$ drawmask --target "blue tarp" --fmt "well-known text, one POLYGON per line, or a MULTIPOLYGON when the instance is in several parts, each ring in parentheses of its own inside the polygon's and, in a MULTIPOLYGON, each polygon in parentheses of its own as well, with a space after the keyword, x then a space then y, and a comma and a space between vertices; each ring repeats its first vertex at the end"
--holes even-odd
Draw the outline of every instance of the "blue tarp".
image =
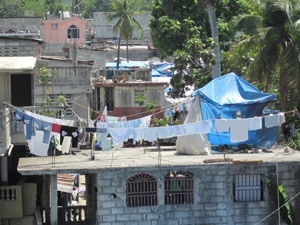
MULTIPOLYGON (((213 80, 202 88, 198 89, 193 92, 193 96, 200 95, 200 103, 203 120, 223 118, 224 119, 235 119, 238 111, 242 118, 249 118, 257 116, 262 116, 263 109, 265 108, 268 103, 276 100, 276 96, 268 93, 264 93, 234 73, 229 73, 213 80)), ((253 147, 260 147, 267 148, 273 145, 277 139, 278 134, 277 133, 278 127, 268 128, 263 127, 263 129, 255 131, 249 131, 249 137, 248 141, 239 143, 232 143, 230 140, 230 132, 216 132, 214 128, 207 136, 212 146, 227 145, 232 146, 236 146, 243 144, 251 145, 253 147)))

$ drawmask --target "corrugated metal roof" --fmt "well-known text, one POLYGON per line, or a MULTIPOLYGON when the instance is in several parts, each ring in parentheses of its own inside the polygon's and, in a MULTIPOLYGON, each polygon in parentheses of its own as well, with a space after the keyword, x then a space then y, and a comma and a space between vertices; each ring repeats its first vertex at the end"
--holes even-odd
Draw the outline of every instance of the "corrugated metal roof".
POLYGON ((67 174, 58 174, 57 177, 57 190, 60 191, 70 193, 74 192, 73 191, 75 175, 67 174))
POLYGON ((28 71, 28 70, 32 70, 34 69, 36 65, 37 59, 38 58, 30 56, 26 56, 24 57, 0 57, 0 72, 21 71, 19 72, 21 72, 25 70, 28 71))

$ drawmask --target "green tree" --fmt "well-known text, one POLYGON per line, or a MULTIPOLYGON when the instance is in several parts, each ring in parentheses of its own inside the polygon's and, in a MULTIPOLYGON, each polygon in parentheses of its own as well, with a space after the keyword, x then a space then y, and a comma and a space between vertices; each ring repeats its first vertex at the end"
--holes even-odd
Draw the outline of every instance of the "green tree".
MULTIPOLYGON (((234 36, 234 32, 230 25, 231 18, 241 12, 249 12, 249 7, 246 0, 239 0, 233 1, 225 0, 213 2, 189 0, 182 1, 180 0, 155 0, 153 4, 152 17, 150 24, 151 34, 154 46, 159 50, 163 57, 172 56, 175 62, 175 70, 181 72, 172 78, 172 85, 176 86, 176 90, 175 94, 179 95, 183 94, 183 87, 193 81, 196 87, 203 85, 215 76, 219 76, 221 72, 212 72, 212 68, 216 63, 217 57, 211 58, 212 54, 211 49, 215 50, 219 48, 216 52, 221 51, 223 56, 230 48, 234 36), (219 27, 211 27, 216 25, 215 18, 219 27), (212 11, 208 14, 207 7, 212 11), (210 16, 209 20, 209 14, 215 14, 210 16), (219 39, 211 37, 219 37, 219 39), (215 3, 212 5, 208 4, 215 3)), ((218 65, 219 70, 221 65, 218 65)))
POLYGON ((49 10, 50 14, 59 16, 59 12, 62 11, 63 11, 67 10, 67 6, 65 6, 62 2, 62 0, 45 0, 46 2, 45 4, 48 8, 48 12, 49 10))
POLYGON ((111 0, 86 0, 88 1, 84 1, 83 12, 82 12, 84 17, 87 18, 93 18, 93 12, 109 12, 111 5, 111 0))
POLYGON ((0 1, 0 17, 21 17, 23 16, 22 1, 20 0, 11 0, 9 1, 0 1))
POLYGON ((139 0, 115 0, 112 4, 112 14, 109 15, 108 18, 110 21, 115 20, 117 20, 116 24, 114 25, 113 30, 116 34, 119 34, 118 49, 117 65, 117 69, 119 68, 120 50, 120 42, 122 37, 124 37, 126 41, 127 49, 127 62, 129 62, 128 47, 128 40, 132 37, 134 29, 138 29, 139 32, 141 32, 142 28, 138 21, 133 16, 138 15, 142 13, 141 8, 141 1, 139 0))
POLYGON ((250 52, 252 61, 249 64, 249 68, 247 71, 249 78, 263 85, 259 87, 268 92, 272 90, 278 94, 281 107, 284 111, 294 109, 299 91, 300 71, 299 51, 300 43, 300 28, 299 30, 300 15, 298 11, 293 11, 294 7, 293 2, 290 2, 278 0, 274 1, 268 0, 261 8, 261 13, 256 15, 247 15, 239 16, 236 20, 237 28, 245 33, 248 37, 239 42, 232 50, 232 54, 240 57, 232 59, 237 63, 250 52))
POLYGON ((45 15, 49 8, 46 4, 46 0, 25 0, 22 7, 23 11, 31 11, 33 12, 35 17, 41 17, 45 16, 45 15))

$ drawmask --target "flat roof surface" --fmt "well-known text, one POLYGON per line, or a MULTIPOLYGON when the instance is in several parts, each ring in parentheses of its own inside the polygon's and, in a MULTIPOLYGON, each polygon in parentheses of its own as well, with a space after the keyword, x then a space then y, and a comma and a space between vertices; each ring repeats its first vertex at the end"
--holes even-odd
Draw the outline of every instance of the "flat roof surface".
MULTIPOLYGON (((165 146, 161 147, 162 151, 158 152, 156 146, 152 147, 143 147, 127 148, 113 149, 109 151, 95 151, 95 159, 91 161, 91 150, 81 150, 74 155, 64 155, 53 157, 34 157, 20 158, 19 160, 18 171, 23 175, 37 175, 48 174, 71 173, 78 173, 82 174, 89 173, 97 173, 100 169, 123 168, 149 167, 166 166, 179 166, 188 165, 186 166, 201 165, 224 164, 229 162, 224 162, 224 153, 218 153, 210 155, 181 155, 177 154, 175 147, 169 146, 165 146), (217 161, 213 163, 208 163, 205 161, 217 161)), ((288 153, 284 153, 284 149, 271 149, 257 153, 238 153, 228 154, 228 156, 232 161, 231 163, 238 163, 281 162, 300 162, 300 151, 296 150, 288 153)))
POLYGON ((37 59, 36 57, 29 56, 25 56, 23 57, 0 57, 0 72, 17 71, 29 70, 33 70, 34 69, 36 65, 37 59))

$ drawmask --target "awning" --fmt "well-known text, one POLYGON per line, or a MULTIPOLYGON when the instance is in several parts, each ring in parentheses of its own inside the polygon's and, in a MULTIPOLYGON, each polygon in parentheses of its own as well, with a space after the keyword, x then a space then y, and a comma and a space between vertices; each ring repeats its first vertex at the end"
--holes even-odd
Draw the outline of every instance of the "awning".
POLYGON ((18 72, 31 71, 35 68, 37 60, 37 58, 35 57, 30 56, 27 56, 23 57, 0 57, 0 72, 18 72))

